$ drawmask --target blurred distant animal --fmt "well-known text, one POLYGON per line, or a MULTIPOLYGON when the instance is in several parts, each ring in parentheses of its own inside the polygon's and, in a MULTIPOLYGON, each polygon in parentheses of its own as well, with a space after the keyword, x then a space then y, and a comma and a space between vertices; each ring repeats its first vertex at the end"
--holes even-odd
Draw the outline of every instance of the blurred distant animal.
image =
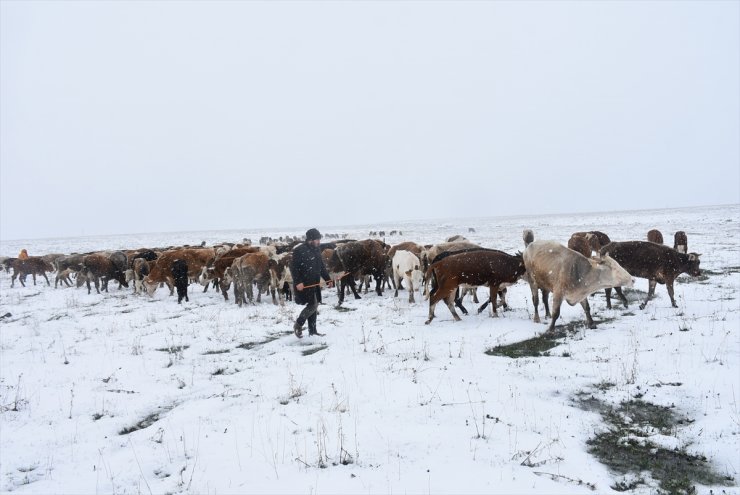
POLYGON ((687 244, 687 234, 683 231, 677 231, 674 236, 674 249, 679 252, 684 254, 688 253, 687 244))
POLYGON ((647 238, 648 242, 650 242, 658 244, 663 244, 664 242, 663 236, 661 232, 659 230, 655 229, 651 229, 647 234, 647 238))

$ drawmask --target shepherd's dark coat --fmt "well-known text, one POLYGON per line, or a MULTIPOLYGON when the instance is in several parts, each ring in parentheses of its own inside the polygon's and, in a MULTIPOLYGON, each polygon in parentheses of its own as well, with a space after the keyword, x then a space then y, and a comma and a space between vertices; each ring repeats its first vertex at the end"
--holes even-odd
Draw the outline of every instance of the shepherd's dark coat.
POLYGON ((311 301, 311 294, 316 294, 316 302, 321 302, 321 289, 318 285, 301 291, 295 290, 295 286, 301 283, 307 286, 320 283, 321 278, 329 282, 330 277, 323 262, 320 249, 304 243, 294 248, 292 260, 290 267, 294 285, 294 299, 296 304, 305 305, 311 301))

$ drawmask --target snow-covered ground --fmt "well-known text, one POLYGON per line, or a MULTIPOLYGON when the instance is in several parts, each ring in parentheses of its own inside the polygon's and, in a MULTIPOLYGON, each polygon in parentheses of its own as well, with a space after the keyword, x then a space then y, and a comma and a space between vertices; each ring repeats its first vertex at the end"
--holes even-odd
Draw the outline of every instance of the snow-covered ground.
MULTIPOLYGON (((512 253, 523 249, 521 231, 530 227, 538 238, 566 242, 572 231, 603 230, 614 240, 644 239, 648 229, 659 228, 671 246, 674 231, 686 230, 690 251, 702 253, 701 265, 708 275, 693 280, 684 274, 676 285, 677 309, 671 307, 664 285, 642 312, 635 304, 606 311, 603 292, 591 298, 597 330, 580 327, 545 356, 513 358, 485 354, 492 347, 533 338, 546 330, 548 321, 533 323, 529 288, 522 282, 509 289, 510 310, 497 319, 472 311, 457 324, 440 304, 432 325, 424 326, 428 308, 421 297, 411 306, 404 291, 395 300, 391 291, 347 300, 342 310, 336 308, 336 292, 325 289, 318 325, 326 337, 297 339, 290 331, 299 307, 264 303, 240 308, 215 293, 190 285, 190 302, 180 305, 161 288, 150 298, 115 288, 101 295, 74 288, 55 289, 44 284, 10 288, 10 276, 0 274, 0 314, 12 313, 0 322, 0 490, 24 493, 587 493, 608 493, 623 476, 610 470, 588 451, 587 441, 607 427, 600 413, 580 407, 577 398, 587 393, 612 406, 634 398, 670 408, 687 421, 669 431, 647 433, 653 444, 704 455, 717 473, 734 478, 727 486, 696 486, 701 493, 738 492, 740 461, 740 205, 716 207, 593 214, 406 222, 335 228, 317 225, 322 232, 348 233, 351 238, 366 239, 370 230, 401 230, 404 235, 385 238, 390 245, 405 240, 434 244, 453 234, 512 253)), ((148 246, 209 243, 302 233, 306 228, 293 231, 245 231, 149 234, 1 242, 0 253, 13 257, 24 247, 33 255, 148 246)), ((561 324, 584 321, 581 307, 564 305, 561 324)), ((659 486, 645 474, 648 482, 633 489, 644 494, 659 486)), ((635 289, 647 291, 647 281, 638 278, 635 289)))

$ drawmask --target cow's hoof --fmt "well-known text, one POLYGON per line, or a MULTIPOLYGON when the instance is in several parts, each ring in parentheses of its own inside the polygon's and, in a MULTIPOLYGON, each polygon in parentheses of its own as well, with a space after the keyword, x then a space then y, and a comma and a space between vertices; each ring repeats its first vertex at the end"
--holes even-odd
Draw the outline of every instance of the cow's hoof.
POLYGON ((588 328, 591 329, 596 329, 597 327, 595 323, 590 323, 589 325, 588 323, 588 328))
POLYGON ((361 296, 357 295, 354 296, 354 297, 356 300, 361 299, 361 296))
POLYGON ((429 325, 431 323, 432 319, 429 319, 425 321, 425 325, 429 325))
POLYGON ((645 308, 645 304, 640 304, 639 309, 642 310, 645 308))

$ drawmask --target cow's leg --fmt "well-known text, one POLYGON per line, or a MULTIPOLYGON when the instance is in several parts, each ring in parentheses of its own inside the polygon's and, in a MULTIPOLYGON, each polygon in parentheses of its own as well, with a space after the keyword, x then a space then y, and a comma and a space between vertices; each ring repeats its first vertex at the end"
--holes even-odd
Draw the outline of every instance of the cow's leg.
POLYGON ((454 305, 458 307, 462 312, 465 315, 469 314, 468 313, 466 309, 462 303, 462 299, 464 295, 465 294, 461 295, 459 287, 458 286, 455 290, 453 298, 454 302, 454 305))
POLYGON ((620 299, 626 308, 628 307, 628 301, 621 288, 622 287, 615 287, 614 289, 620 299))
POLYGON ((534 316, 533 321, 536 323, 540 323, 540 318, 538 309, 539 303, 539 289, 535 282, 530 282, 530 286, 534 308, 534 316))
POLYGON ((592 318, 590 311, 590 306, 587 298, 584 298, 584 300, 580 302, 582 306, 586 315, 586 321, 588 328, 592 329, 596 328, 596 326, 592 318))
POLYGON ((173 296, 174 294, 175 286, 174 281, 167 277, 166 282, 165 282, 167 285, 170 291, 170 296, 173 296))
POLYGON ((606 288, 605 290, 606 304, 607 309, 612 309, 611 300, 611 296, 612 288, 606 288))
POLYGON ((675 301, 674 296, 674 281, 672 280, 666 280, 666 287, 673 307, 676 308, 678 307, 675 301))
POLYGON ((479 300, 477 296, 477 288, 475 287, 473 287, 469 289, 472 293, 473 301, 475 304, 479 304, 480 301, 479 300))
POLYGON ((393 278, 395 289, 394 297, 398 297, 398 291, 400 283, 400 276, 394 269, 393 278))
POLYGON ((50 286, 50 282, 46 274, 47 273, 42 273, 42 275, 45 279, 47 281, 47 285, 50 286))
POLYGON ((32 277, 34 286, 36 285, 36 274, 34 273, 32 273, 32 277))
POLYGON ((409 302, 410 303, 415 303, 415 294, 414 296, 415 289, 411 277, 408 277, 407 281, 408 281, 409 302))
POLYGON ((498 317, 497 306, 498 286, 490 285, 490 294, 489 298, 491 302, 491 317, 498 317))
POLYGON ((101 280, 99 277, 95 277, 94 280, 94 284, 96 288, 97 293, 100 294, 100 290, 101 280))
POLYGON ((361 297, 359 294, 353 277, 349 277, 347 283, 353 294, 355 299, 361 299, 361 297))
POLYGON ((445 300, 446 303, 455 321, 460 321, 461 319, 457 314, 455 310, 455 294, 453 291, 445 300))
POLYGON ((647 296, 644 302, 640 305, 640 310, 644 309, 649 301, 653 296, 655 291, 655 289, 657 282, 656 280, 650 279, 649 282, 649 288, 647 296))
POLYGON ((208 280, 206 283, 202 292, 205 293, 208 291, 209 287, 211 284, 211 280, 208 280))
POLYGON ((562 295, 557 293, 553 293, 553 305, 551 321, 550 325, 547 332, 550 333, 554 333, 555 329, 555 321, 559 318, 560 314, 560 310, 563 299, 562 295))
POLYGON ((88 294, 92 293, 91 292, 90 276, 89 278, 89 275, 86 279, 86 283, 88 291, 88 294))
POLYGON ((228 302, 228 294, 229 284, 225 283, 222 279, 220 282, 219 280, 219 286, 222 294, 226 302, 227 300, 228 302))
POLYGON ((544 289, 540 289, 542 293, 542 298, 546 313, 545 316, 550 318, 551 314, 549 304, 549 291, 548 291, 544 289))
POLYGON ((383 295, 382 286, 383 281, 383 277, 382 272, 381 274, 372 276, 375 278, 376 286, 376 291, 377 295, 381 296, 383 295))
POLYGON ((479 308, 477 314, 479 314, 483 312, 490 303, 490 299, 489 297, 479 308))

